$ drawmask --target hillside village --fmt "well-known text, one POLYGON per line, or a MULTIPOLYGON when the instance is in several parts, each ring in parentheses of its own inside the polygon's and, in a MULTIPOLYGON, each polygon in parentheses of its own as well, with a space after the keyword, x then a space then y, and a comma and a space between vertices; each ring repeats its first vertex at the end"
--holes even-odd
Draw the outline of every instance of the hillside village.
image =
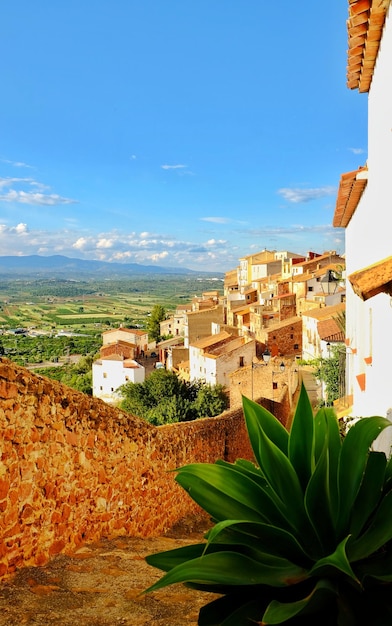
POLYGON ((222 385, 229 391, 232 409, 240 401, 241 395, 279 397, 278 388, 284 386, 293 394, 297 388, 298 376, 295 383, 291 380, 299 359, 311 360, 321 356, 327 356, 331 346, 344 343, 344 334, 336 320, 336 315, 345 309, 344 259, 333 250, 322 254, 311 252, 306 257, 287 251, 263 251, 239 259, 239 266, 225 274, 223 296, 217 291, 206 292, 188 303, 179 305, 173 316, 161 322, 161 335, 172 337, 157 344, 149 343, 147 331, 121 328, 105 331, 99 360, 93 364, 93 395, 111 403, 119 400, 119 387, 127 382, 143 382, 145 375, 145 355, 156 354, 159 364, 175 372, 185 381, 200 381, 210 385, 222 385), (272 373, 277 367, 279 378, 273 379, 272 373), (263 373, 259 365, 270 366, 263 373))

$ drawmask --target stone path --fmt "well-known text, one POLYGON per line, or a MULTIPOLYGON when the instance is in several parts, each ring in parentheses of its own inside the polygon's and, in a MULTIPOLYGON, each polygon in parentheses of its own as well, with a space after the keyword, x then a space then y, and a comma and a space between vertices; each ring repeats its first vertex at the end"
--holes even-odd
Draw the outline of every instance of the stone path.
POLYGON ((202 541, 202 535, 208 527, 205 520, 188 522, 174 530, 165 537, 144 539, 123 537, 83 547, 71 556, 59 555, 43 568, 25 568, 19 571, 14 578, 0 585, 0 626, 192 626, 196 626, 200 607, 209 601, 209 594, 192 591, 181 585, 175 585, 154 593, 141 595, 143 591, 162 575, 159 571, 146 564, 144 557, 149 554, 202 541))

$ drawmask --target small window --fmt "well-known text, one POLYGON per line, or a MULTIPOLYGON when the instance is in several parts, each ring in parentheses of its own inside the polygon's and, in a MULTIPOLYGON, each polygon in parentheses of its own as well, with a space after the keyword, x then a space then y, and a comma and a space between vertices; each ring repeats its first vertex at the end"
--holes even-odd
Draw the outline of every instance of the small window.
POLYGON ((292 335, 291 333, 290 338, 293 339, 293 334, 292 335))
POLYGON ((241 356, 239 358, 239 367, 243 367, 244 365, 244 358, 245 357, 241 356))
POLYGON ((309 292, 312 292, 313 290, 313 286, 309 286, 308 289, 309 292))
POLYGON ((299 344, 294 344, 294 350, 298 350, 299 348, 299 344))
POLYGON ((107 374, 105 371, 103 374, 103 378, 107 379, 105 378, 107 378, 107 374))

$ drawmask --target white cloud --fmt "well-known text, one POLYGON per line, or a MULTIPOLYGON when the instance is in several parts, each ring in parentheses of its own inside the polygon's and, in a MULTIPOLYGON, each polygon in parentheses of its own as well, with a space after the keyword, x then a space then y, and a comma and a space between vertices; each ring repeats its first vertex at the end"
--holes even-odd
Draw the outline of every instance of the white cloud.
POLYGON ((187 165, 183 164, 176 164, 172 165, 164 164, 166 165, 161 165, 161 168, 165 170, 173 170, 187 168, 187 165))
POLYGON ((8 159, 1 159, 2 162, 14 166, 12 167, 23 168, 28 168, 33 169, 33 167, 23 162, 7 160, 8 159))
POLYGON ((211 216, 213 217, 206 217, 200 218, 202 222, 203 221, 220 224, 226 224, 232 221, 231 220, 230 218, 221 217, 217 217, 211 216))
POLYGON ((10 190, 5 194, 0 195, 0 201, 9 202, 14 202, 22 204, 34 205, 49 206, 64 204, 73 204, 78 202, 72 199, 62 197, 57 194, 47 194, 10 190))
POLYGON ((112 239, 102 238, 98 240, 96 246, 98 248, 111 248, 113 245, 113 241, 112 239))
POLYGON ((361 148, 349 148, 349 151, 356 155, 364 154, 365 152, 365 150, 361 148))
POLYGON ((72 247, 78 250, 83 250, 86 246, 88 242, 86 238, 82 237, 80 237, 76 242, 72 244, 72 247))
POLYGON ((22 204, 47 206, 51 206, 63 204, 73 204, 78 201, 68 198, 62 197, 57 194, 49 194, 41 193, 41 191, 48 188, 48 187, 30 178, 10 178, 0 178, 0 189, 4 189, 13 186, 5 193, 0 194, 0 201, 7 202, 12 202, 22 204), (24 184, 35 187, 41 190, 40 192, 36 192, 15 189, 14 186, 19 186, 24 184))
POLYGON ((168 257, 168 252, 166 251, 162 251, 164 252, 154 254, 149 257, 151 260, 155 262, 160 261, 168 257))
POLYGON ((336 194, 336 188, 332 186, 324 186, 326 187, 304 189, 306 188, 282 188, 278 190, 278 194, 290 202, 295 203, 304 203, 309 202, 313 200, 332 195, 336 194))

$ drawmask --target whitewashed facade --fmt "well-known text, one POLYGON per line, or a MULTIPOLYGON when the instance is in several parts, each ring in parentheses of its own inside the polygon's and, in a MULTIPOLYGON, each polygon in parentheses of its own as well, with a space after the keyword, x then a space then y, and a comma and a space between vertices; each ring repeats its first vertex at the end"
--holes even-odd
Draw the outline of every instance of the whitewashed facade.
MULTIPOLYGON (((367 177, 367 183, 357 204, 350 210, 349 198, 344 208, 349 211, 348 224, 338 213, 339 201, 344 193, 343 176, 341 182, 333 225, 345 227, 347 286, 346 300, 347 385, 346 392, 352 399, 351 415, 357 417, 376 415, 390 416, 392 412, 392 378, 391 369, 392 347, 392 300, 386 284, 374 295, 367 294, 366 299, 354 292, 353 288, 355 275, 362 269, 371 277, 371 265, 385 260, 385 281, 391 280, 386 273, 391 264, 387 260, 392 254, 391 216, 392 204, 391 178, 392 148, 392 23, 391 8, 388 2, 377 3, 377 11, 382 12, 382 4, 385 8, 385 23, 380 35, 380 45, 368 91, 368 154, 367 167, 357 173, 352 182, 352 189, 367 177)), ((392 442, 392 433, 386 436, 392 442)), ((374 0, 371 4, 376 8, 374 0)))
POLYGON ((130 359, 124 359, 119 355, 113 355, 99 359, 94 362, 92 367, 93 389, 93 396, 101 399, 110 404, 114 404, 121 400, 121 394, 117 391, 120 387, 128 382, 139 383, 143 383, 145 379, 145 368, 134 360, 130 359))

